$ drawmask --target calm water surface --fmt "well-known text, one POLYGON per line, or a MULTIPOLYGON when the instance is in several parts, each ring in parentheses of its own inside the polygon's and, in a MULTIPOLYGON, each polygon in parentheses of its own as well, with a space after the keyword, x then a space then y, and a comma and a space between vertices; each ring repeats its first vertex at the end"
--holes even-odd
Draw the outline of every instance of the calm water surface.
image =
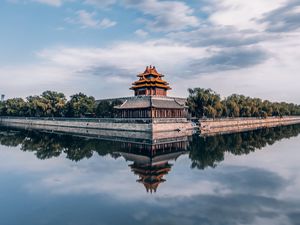
POLYGON ((188 225, 193 224, 300 224, 300 134, 300 125, 286 126, 236 134, 202 138, 197 134, 180 140, 153 146, 142 144, 123 142, 114 142, 57 134, 32 131, 25 131, 1 127, 0 132, 0 225, 7 225, 73 225, 168 224, 188 225))

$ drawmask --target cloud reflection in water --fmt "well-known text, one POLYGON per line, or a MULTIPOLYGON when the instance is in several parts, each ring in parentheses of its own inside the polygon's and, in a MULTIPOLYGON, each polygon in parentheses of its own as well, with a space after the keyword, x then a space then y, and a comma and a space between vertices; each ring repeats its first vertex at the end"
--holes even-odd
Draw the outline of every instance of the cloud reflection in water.
MULTIPOLYGON (((32 224, 137 224, 142 222, 146 224, 285 224, 297 224, 300 210, 300 200, 296 195, 294 199, 286 193, 292 189, 294 194, 299 194, 299 165, 296 160, 283 160, 288 155, 298 156, 295 146, 299 146, 299 138, 285 139, 297 136, 300 130, 300 126, 288 126, 229 135, 201 138, 197 136, 190 137, 185 149, 174 149, 166 153, 158 150, 151 155, 139 150, 137 145, 95 140, 56 134, 1 130, 0 135, 1 148, 0 167, 0 178, 3 183, 1 190, 1 221, 8 225, 21 223, 32 224), (157 157, 157 163, 161 163, 161 157, 165 157, 171 167, 170 171, 162 176, 165 182, 160 183, 156 193, 147 194, 143 185, 136 182, 140 177, 140 173, 135 176, 128 165, 144 166, 137 161, 125 161, 122 155, 124 153, 153 158, 157 157), (180 156, 173 157, 175 152, 184 153, 180 156), (278 163, 265 164, 265 160, 278 163), (19 218, 13 218, 16 213, 19 218)), ((157 170, 147 167, 154 177, 160 175, 157 170)))

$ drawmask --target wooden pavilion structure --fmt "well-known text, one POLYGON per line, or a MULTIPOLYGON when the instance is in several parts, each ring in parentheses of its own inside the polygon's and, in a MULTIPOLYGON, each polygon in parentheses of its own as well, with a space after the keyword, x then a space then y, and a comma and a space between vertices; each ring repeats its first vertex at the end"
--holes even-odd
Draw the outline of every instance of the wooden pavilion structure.
POLYGON ((133 83, 132 82, 132 87, 129 89, 134 90, 135 97, 136 96, 144 96, 142 95, 151 96, 166 96, 167 94, 167 90, 171 89, 168 83, 161 78, 165 76, 157 72, 156 68, 155 67, 150 65, 149 67, 147 66, 144 72, 140 74, 136 75, 139 79, 133 83))
POLYGON ((165 76, 157 72, 155 66, 147 66, 144 72, 137 75, 139 79, 133 83, 130 89, 134 91, 134 97, 128 98, 120 105, 115 107, 118 111, 118 117, 125 118, 186 118, 187 114, 186 110, 185 103, 177 100, 177 98, 167 97, 167 91, 171 89, 168 82, 162 79, 165 76))

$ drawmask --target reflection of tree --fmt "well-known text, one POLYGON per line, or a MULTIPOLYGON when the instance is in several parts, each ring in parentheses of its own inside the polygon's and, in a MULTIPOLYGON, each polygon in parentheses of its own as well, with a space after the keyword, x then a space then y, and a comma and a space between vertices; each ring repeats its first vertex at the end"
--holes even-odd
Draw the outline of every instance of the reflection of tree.
POLYGON ((203 169, 207 167, 207 166, 211 167, 215 167, 216 166, 216 162, 220 162, 224 160, 224 151, 221 146, 217 145, 221 143, 221 135, 220 138, 215 136, 204 139, 205 138, 199 138, 199 136, 198 135, 194 135, 191 139, 190 145, 188 150, 190 151, 189 155, 191 160, 192 160, 192 164, 191 167, 194 168, 203 169))
POLYGON ((54 157, 58 157, 61 153, 63 149, 61 145, 61 141, 62 141, 60 137, 53 134, 42 133, 38 132, 34 131, 36 132, 28 132, 27 136, 22 143, 21 148, 21 150, 26 151, 34 151, 38 159, 48 159, 54 157))
POLYGON ((121 143, 108 141, 104 141, 73 136, 60 134, 39 132, 37 131, 11 130, 4 128, 0 128, 0 141, 1 145, 10 146, 14 147, 20 145, 22 151, 26 151, 35 152, 37 158, 42 159, 47 159, 60 156, 63 153, 65 153, 67 158, 74 161, 78 161, 83 159, 92 157, 94 152, 102 156, 109 154, 114 158, 119 157, 115 154, 112 153, 115 151, 119 151, 121 143))
POLYGON ((248 154, 264 147, 268 145, 272 145, 277 141, 286 138, 297 136, 300 132, 300 125, 291 125, 280 127, 268 128, 232 134, 220 135, 203 138, 196 135, 192 137, 189 146, 189 155, 192 162, 192 168, 203 169, 207 167, 215 167, 217 163, 223 161, 225 152, 229 152, 235 155, 241 155, 248 154))
MULTIPOLYGON (((100 140, 61 134, 40 132, 36 131, 16 130, 1 127, 0 130, 0 144, 14 147, 20 145, 21 150, 34 152, 38 159, 47 159, 65 154, 68 159, 76 161, 91 157, 96 153, 101 156, 109 155, 114 158, 120 157, 119 152, 128 152, 137 155, 144 155, 154 151, 152 146, 150 149, 145 145, 110 141, 100 140)), ((229 152, 235 155, 249 154, 249 153, 262 148, 284 138, 288 138, 296 136, 300 133, 300 125, 291 125, 282 127, 268 128, 246 132, 214 136, 203 138, 195 135, 190 138, 188 146, 185 142, 175 144, 171 143, 163 144, 161 148, 164 155, 168 151, 173 152, 179 149, 183 146, 188 147, 189 152, 189 156, 192 162, 192 168, 203 169, 209 167, 215 167, 219 162, 223 161, 225 152, 229 152)), ((154 152, 159 153, 157 149, 154 152)))
POLYGON ((24 132, 14 131, 8 131, 5 129, 0 129, 0 144, 6 146, 11 147, 15 147, 21 144, 26 137, 25 133, 24 132))

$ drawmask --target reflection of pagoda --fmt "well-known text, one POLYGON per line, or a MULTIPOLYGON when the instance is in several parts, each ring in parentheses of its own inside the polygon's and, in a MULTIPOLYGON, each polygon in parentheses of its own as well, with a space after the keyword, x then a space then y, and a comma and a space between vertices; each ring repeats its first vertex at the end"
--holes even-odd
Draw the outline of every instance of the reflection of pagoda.
POLYGON ((171 169, 172 165, 168 162, 176 159, 182 154, 186 153, 187 145, 187 140, 182 140, 177 142, 163 143, 150 145, 144 144, 124 143, 122 151, 119 153, 128 161, 132 161, 133 163, 129 165, 133 173, 140 178, 136 182, 142 183, 145 187, 147 192, 152 193, 156 191, 160 183, 165 182, 164 176, 168 174, 171 169))
POLYGON ((136 181, 143 184, 148 192, 156 192, 157 188, 158 188, 159 184, 166 181, 163 177, 165 175, 171 170, 172 165, 167 162, 163 162, 158 164, 140 165, 136 163, 130 165, 131 168, 134 173, 135 174, 139 176, 139 179, 136 181))

